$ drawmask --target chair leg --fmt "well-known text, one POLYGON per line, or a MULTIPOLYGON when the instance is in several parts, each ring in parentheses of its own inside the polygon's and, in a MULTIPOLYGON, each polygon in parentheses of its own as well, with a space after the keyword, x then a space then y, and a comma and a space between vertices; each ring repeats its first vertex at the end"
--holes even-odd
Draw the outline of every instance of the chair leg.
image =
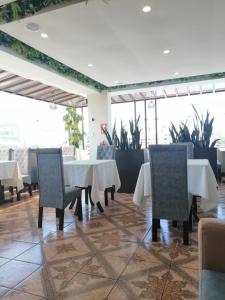
POLYGON ((197 197, 195 196, 193 196, 193 203, 192 201, 193 205, 193 215, 196 222, 199 222, 199 218, 197 214, 197 197))
POLYGON ((14 191, 13 186, 10 186, 9 189, 9 191, 13 197, 14 194, 14 191))
POLYGON ((191 208, 189 218, 189 231, 192 232, 193 230, 193 220, 192 215, 193 217, 193 210, 191 206, 191 208))
POLYGON ((152 241, 155 241, 156 243, 157 239, 157 231, 158 223, 158 219, 154 219, 153 217, 152 222, 152 241))
POLYGON ((104 191, 105 207, 106 206, 108 206, 108 192, 106 188, 104 191))
POLYGON ((59 230, 63 230, 64 224, 64 209, 60 209, 59 212, 60 210, 59 224, 59 230))
POLYGON ((104 209, 102 207, 100 202, 97 202, 96 204, 100 212, 103 213, 104 211, 104 209))
POLYGON ((4 187, 5 186, 1 185, 1 181, 0 183, 0 198, 2 202, 3 202, 5 198, 4 193, 4 187))
POLYGON ((89 187, 85 188, 85 204, 88 205, 88 188, 89 187))
POLYGON ((92 186, 89 186, 88 189, 89 198, 91 206, 94 207, 95 205, 93 201, 92 200, 91 194, 92 190, 92 186))
POLYGON ((21 192, 19 190, 17 193, 17 201, 20 201, 21 199, 21 192))
POLYGON ((80 196, 77 198, 77 202, 76 209, 74 214, 75 216, 75 212, 78 217, 78 220, 81 221, 83 220, 82 209, 82 200, 80 196))
POLYGON ((42 228, 42 224, 43 214, 43 207, 39 207, 38 222, 38 228, 42 228))
POLYGON ((184 245, 189 245, 189 223, 188 221, 184 221, 183 224, 183 241, 184 245))
POLYGON ((114 196, 115 192, 115 186, 114 184, 111 188, 111 200, 115 200, 114 196))
POLYGON ((55 213, 56 211, 56 218, 60 218, 60 209, 56 208, 55 213))
POLYGON ((32 185, 30 184, 28 184, 28 191, 31 198, 33 196, 32 191, 32 185))
POLYGON ((75 204, 77 199, 73 200, 72 200, 70 205, 69 208, 70 210, 73 209, 73 208, 75 204))
POLYGON ((177 227, 177 221, 175 220, 172 221, 172 226, 175 227, 177 227))

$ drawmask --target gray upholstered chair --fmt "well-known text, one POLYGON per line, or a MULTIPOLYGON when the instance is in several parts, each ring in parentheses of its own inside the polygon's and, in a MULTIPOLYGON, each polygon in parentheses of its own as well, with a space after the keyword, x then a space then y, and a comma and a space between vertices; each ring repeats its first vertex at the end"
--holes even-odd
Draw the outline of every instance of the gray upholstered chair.
POLYGON ((32 191, 31 180, 28 169, 28 148, 17 148, 13 149, 10 149, 10 160, 14 160, 18 163, 21 173, 24 186, 25 187, 27 187, 29 192, 30 196, 32 196, 32 191))
POLYGON ((188 236, 189 229, 192 230, 192 196, 188 192, 187 165, 187 146, 175 145, 153 145, 149 147, 150 155, 151 180, 152 186, 152 235, 153 241, 157 241, 157 228, 159 225, 161 219, 165 219, 175 221, 183 221, 183 237, 185 246, 189 243, 189 234, 188 236))
POLYGON ((36 188, 38 184, 37 167, 37 149, 31 148, 29 148, 28 151, 28 172, 29 174, 32 187, 34 187, 36 188))
MULTIPOLYGON (((97 160, 114 160, 115 158, 115 146, 111 145, 107 146, 98 146, 97 149, 97 160)), ((108 206, 108 192, 112 193, 111 194, 111 200, 114 200, 115 186, 113 186, 105 189, 104 194, 105 201, 105 205, 108 206)))
POLYGON ((115 146, 111 145, 107 146, 107 145, 105 146, 98 146, 97 149, 97 160, 114 160, 115 158, 115 146))
POLYGON ((62 157, 62 150, 54 148, 50 149, 37 149, 37 160, 38 178, 40 199, 39 202, 39 208, 38 227, 41 228, 42 224, 43 208, 46 207, 56 208, 56 216, 59 217, 59 230, 63 230, 64 222, 64 210, 68 205, 71 202, 77 199, 77 213, 80 220, 82 219, 81 189, 74 187, 65 187, 64 184, 63 168, 62 157))
POLYGON ((1 146, 0 149, 0 160, 9 160, 9 148, 4 146, 1 146))
POLYGON ((225 261, 224 257, 225 251, 225 224, 224 220, 212 219, 208 218, 204 218, 200 220, 198 228, 199 255, 200 263, 201 276, 200 277, 200 291, 199 300, 225 300, 225 261))

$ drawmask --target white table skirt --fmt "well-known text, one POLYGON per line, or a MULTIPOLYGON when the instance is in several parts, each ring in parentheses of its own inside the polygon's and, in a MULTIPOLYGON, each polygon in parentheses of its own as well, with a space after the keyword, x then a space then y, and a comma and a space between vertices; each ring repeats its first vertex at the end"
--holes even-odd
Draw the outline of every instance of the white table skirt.
MULTIPOLYGON (((188 192, 196 196, 203 198, 201 202, 201 207, 204 211, 208 211, 216 207, 219 201, 216 179, 213 172, 209 162, 207 159, 192 159, 188 161, 188 192)), ((150 168, 150 164, 145 162, 142 166, 140 170, 133 198, 133 200, 136 204, 141 205, 143 204, 145 198, 151 196, 151 191, 150 168)))
POLYGON ((63 155, 63 162, 72 161, 76 160, 75 159, 75 157, 71 155, 63 155))
POLYGON ((22 190, 23 188, 23 181, 19 167, 17 162, 15 161, 0 161, 0 176, 1 184, 8 187, 11 186, 17 187, 18 191, 22 190))
POLYGON ((65 185, 74 186, 85 187, 92 186, 91 196, 94 203, 96 203, 101 199, 101 195, 104 190, 109 187, 115 185, 116 192, 120 186, 120 180, 115 160, 83 160, 81 161, 77 160, 73 161, 64 162, 64 177, 65 185))

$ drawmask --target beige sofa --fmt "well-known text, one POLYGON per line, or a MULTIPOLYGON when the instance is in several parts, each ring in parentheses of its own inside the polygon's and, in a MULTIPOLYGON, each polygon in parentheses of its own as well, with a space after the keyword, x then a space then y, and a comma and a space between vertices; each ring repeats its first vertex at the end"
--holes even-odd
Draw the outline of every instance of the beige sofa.
POLYGON ((201 219, 199 223, 198 236, 199 234, 199 245, 200 267, 201 272, 200 285, 200 293, 199 300, 225 300, 225 220, 221 220, 213 219, 205 218, 207 219, 201 219))

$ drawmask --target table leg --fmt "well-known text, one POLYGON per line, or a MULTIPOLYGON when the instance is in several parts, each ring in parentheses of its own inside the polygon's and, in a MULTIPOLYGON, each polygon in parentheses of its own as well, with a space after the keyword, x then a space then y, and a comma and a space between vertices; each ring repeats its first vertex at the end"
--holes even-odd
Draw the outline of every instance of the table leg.
POLYGON ((193 215, 196 222, 199 222, 199 218, 197 214, 197 196, 193 196, 193 215))
POLYGON ((102 207, 100 202, 97 202, 96 204, 100 212, 103 213, 104 211, 103 207, 102 207))
POLYGON ((0 204, 3 203, 4 203, 4 187, 5 186, 1 185, 1 180, 0 182, 0 204))

